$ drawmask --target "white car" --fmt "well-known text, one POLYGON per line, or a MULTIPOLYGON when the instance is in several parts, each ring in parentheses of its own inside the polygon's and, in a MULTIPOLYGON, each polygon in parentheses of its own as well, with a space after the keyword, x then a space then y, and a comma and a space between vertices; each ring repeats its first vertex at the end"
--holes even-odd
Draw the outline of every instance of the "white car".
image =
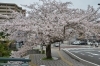
POLYGON ((59 44, 58 43, 53 45, 56 47, 59 47, 59 44))
POLYGON ((80 43, 80 41, 75 41, 71 44, 74 45, 79 45, 80 43))
POLYGON ((93 43, 88 41, 87 44, 89 45, 93 44, 93 43))

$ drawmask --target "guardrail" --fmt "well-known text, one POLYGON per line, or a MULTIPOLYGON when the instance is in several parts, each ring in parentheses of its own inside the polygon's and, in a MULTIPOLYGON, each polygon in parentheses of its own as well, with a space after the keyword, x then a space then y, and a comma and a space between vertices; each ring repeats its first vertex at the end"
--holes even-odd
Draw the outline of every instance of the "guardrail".
POLYGON ((0 66, 29 66, 29 62, 32 61, 30 59, 20 58, 8 58, 0 57, 0 63, 1 61, 0 66), (19 64, 7 63, 2 63, 2 61, 6 62, 10 61, 17 62, 15 61, 20 61, 24 63, 19 64))

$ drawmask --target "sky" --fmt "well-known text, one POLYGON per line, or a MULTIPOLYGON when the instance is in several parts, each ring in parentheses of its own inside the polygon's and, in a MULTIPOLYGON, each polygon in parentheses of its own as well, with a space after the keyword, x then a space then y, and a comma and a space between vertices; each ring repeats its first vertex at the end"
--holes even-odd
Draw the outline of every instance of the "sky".
MULTIPOLYGON (((94 7, 94 8, 98 8, 100 5, 97 4, 100 3, 100 0, 61 0, 60 1, 65 2, 72 2, 74 4, 71 6, 70 7, 74 8, 87 9, 87 6, 90 5, 94 7)), ((7 3, 13 3, 17 4, 17 5, 23 7, 21 8, 25 9, 23 6, 21 6, 21 4, 24 5, 28 5, 33 3, 34 2, 39 2, 39 0, 0 0, 0 2, 7 3)), ((59 1, 60 0, 58 0, 55 1, 59 1)), ((26 10, 27 10, 28 9, 26 9, 26 10)))

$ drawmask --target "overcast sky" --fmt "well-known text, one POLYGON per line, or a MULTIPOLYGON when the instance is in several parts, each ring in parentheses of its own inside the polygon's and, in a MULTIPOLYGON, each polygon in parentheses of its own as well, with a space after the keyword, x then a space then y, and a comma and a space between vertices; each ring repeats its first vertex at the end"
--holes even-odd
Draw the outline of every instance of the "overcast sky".
MULTIPOLYGON (((70 7, 75 8, 77 8, 86 9, 88 5, 90 5, 96 8, 100 7, 96 4, 100 3, 100 0, 61 0, 59 1, 65 2, 69 2, 69 1, 73 3, 74 4, 70 7)), ((32 4, 34 2, 39 2, 39 0, 0 0, 0 2, 9 3, 14 3, 20 6, 22 6, 19 4, 27 5, 32 4)), ((58 1, 60 0, 55 0, 58 1)))

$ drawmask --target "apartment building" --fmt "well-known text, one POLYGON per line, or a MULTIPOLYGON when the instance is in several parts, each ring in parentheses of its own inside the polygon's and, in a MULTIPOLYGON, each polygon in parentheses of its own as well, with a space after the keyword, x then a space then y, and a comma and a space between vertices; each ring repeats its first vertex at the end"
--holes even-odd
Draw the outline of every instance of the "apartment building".
MULTIPOLYGON (((10 11, 12 10, 14 10, 16 12, 22 13, 25 17, 26 15, 26 10, 22 9, 22 7, 20 7, 17 5, 13 3, 0 3, 0 14, 10 16, 8 17, 13 18, 11 15, 12 12, 10 11), (10 9, 11 9, 11 10, 10 10, 10 9)), ((7 17, 4 17, 0 16, 0 20, 2 20, 6 18, 7 17)))

